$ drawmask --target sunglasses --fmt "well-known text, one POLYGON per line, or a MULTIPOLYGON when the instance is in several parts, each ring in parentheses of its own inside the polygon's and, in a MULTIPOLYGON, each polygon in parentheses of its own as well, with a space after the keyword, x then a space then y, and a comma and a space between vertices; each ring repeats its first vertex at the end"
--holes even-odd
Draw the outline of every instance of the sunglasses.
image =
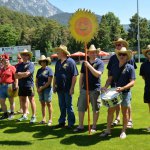
POLYGON ((22 59, 18 57, 17 59, 22 59))
POLYGON ((22 54, 22 56, 30 56, 27 54, 22 54))
POLYGON ((150 52, 147 52, 147 55, 150 55, 150 52))
POLYGON ((116 44, 116 47, 118 47, 122 46, 122 44, 116 44))
POLYGON ((120 56, 127 56, 127 54, 121 53, 117 54, 120 56))

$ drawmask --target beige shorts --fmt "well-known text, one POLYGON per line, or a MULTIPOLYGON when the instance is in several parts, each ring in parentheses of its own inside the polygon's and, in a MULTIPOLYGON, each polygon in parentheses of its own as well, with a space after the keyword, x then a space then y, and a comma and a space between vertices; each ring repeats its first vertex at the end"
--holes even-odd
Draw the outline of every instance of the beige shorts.
MULTIPOLYGON (((92 110, 95 112, 99 111, 100 107, 100 102, 98 100, 98 96, 99 98, 100 92, 99 91, 93 90, 94 91, 89 91, 89 100, 92 106, 92 110)), ((82 89, 80 92, 80 94, 78 100, 77 107, 78 105, 78 111, 85 112, 87 109, 87 103, 86 94, 86 90, 82 89)))

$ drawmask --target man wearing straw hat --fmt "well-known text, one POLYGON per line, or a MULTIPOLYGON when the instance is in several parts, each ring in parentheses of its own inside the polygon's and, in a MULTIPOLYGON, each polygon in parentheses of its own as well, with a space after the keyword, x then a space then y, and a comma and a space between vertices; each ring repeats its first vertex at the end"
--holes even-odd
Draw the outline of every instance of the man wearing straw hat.
MULTIPOLYGON (((149 45, 146 47, 148 48, 142 51, 143 55, 147 58, 147 61, 143 63, 142 64, 140 68, 140 74, 144 80, 145 81, 144 94, 144 103, 147 103, 149 108, 149 114, 150 112, 150 45, 149 45)), ((150 133, 150 125, 147 129, 150 133)), ((149 119, 149 124, 150 122, 150 117, 149 119)))
MULTIPOLYGON (((129 45, 127 41, 121 38, 118 38, 115 42, 114 40, 115 50, 116 51, 117 51, 121 49, 123 47, 129 48, 128 47, 129 45)), ((112 56, 109 61, 107 66, 108 72, 108 76, 109 74, 109 72, 111 68, 113 65, 113 64, 118 63, 119 63, 119 61, 116 55, 116 54, 112 56)), ((120 114, 119 116, 120 110, 120 106, 119 104, 116 108, 116 117, 113 123, 112 122, 112 126, 115 126, 119 124, 120 122, 120 114)), ((133 125, 131 113, 131 106, 129 106, 129 112, 128 110, 129 116, 128 126, 127 127, 131 128, 133 125)), ((133 58, 131 56, 131 59, 127 62, 130 64, 135 67, 134 68, 135 70, 137 67, 133 58)), ((113 81, 111 84, 112 87, 115 86, 113 81)))
POLYGON ((36 110, 36 106, 34 98, 34 82, 33 78, 34 70, 34 65, 30 60, 32 57, 32 52, 27 51, 29 50, 24 49, 20 54, 23 60, 23 62, 18 65, 15 76, 18 80, 19 78, 19 91, 18 95, 19 95, 22 102, 23 109, 23 113, 22 117, 17 120, 19 121, 23 121, 28 119, 27 114, 27 109, 28 111, 27 104, 27 96, 31 104, 32 113, 32 117, 31 118, 30 123, 32 123, 36 122, 36 115, 35 117, 36 110))
MULTIPOLYGON (((131 95, 130 88, 134 86, 135 80, 135 71, 133 66, 129 64, 128 63, 132 56, 132 52, 131 51, 126 49, 126 47, 122 47, 119 51, 116 51, 116 55, 119 61, 119 63, 113 64, 112 68, 110 70, 108 78, 105 85, 102 89, 102 91, 107 91, 107 88, 111 85, 112 81, 115 83, 116 91, 118 92, 122 92, 122 99, 121 106, 123 117, 123 127, 120 136, 121 140, 122 139, 126 138, 126 131, 128 120, 128 108, 130 105, 131 99, 131 95)), ((105 131, 100 135, 101 137, 105 137, 111 134, 111 124, 113 120, 113 115, 115 111, 116 107, 115 105, 114 107, 110 107, 108 108, 107 123, 107 127, 105 131)))
POLYGON ((74 93, 74 87, 76 83, 76 79, 78 74, 78 72, 75 61, 71 58, 68 57, 70 54, 65 45, 60 45, 60 46, 54 49, 57 53, 58 55, 58 60, 56 63, 54 77, 53 88, 54 92, 57 92, 58 96, 60 111, 59 123, 56 127, 56 128, 63 127, 65 126, 66 120, 66 112, 68 116, 68 129, 72 128, 75 122, 75 117, 72 104, 72 96, 74 93))
POLYGON ((99 115, 100 103, 98 100, 98 98, 100 94, 101 83, 100 82, 100 78, 104 70, 104 62, 97 58, 99 51, 100 50, 97 50, 93 44, 92 44, 87 51, 88 53, 89 60, 88 61, 84 61, 81 68, 81 72, 79 82, 80 93, 78 101, 78 109, 79 121, 79 125, 75 130, 74 128, 74 132, 80 132, 84 130, 84 124, 83 126, 85 112, 87 109, 87 104, 86 91, 87 93, 86 84, 86 66, 88 69, 88 77, 89 93, 90 101, 92 106, 93 114, 93 124, 91 130, 91 132, 96 132, 96 126, 99 115))

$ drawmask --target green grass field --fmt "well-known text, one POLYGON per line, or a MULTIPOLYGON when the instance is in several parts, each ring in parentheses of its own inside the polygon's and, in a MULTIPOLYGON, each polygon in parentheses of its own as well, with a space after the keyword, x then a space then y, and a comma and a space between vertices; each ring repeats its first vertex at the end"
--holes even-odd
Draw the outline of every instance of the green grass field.
MULTIPOLYGON (((150 116, 148 113, 148 106, 143 103, 143 91, 144 83, 142 79, 139 75, 140 64, 138 64, 138 68, 136 71, 136 77, 137 77, 135 85, 132 89, 132 112, 134 127, 127 130, 127 138, 122 141, 119 137, 121 129, 121 126, 118 126, 112 129, 112 136, 105 138, 100 138, 99 135, 102 130, 106 128, 106 124, 107 108, 103 106, 100 111, 100 116, 98 121, 97 130, 96 134, 88 135, 88 128, 87 123, 88 125, 87 112, 84 120, 86 132, 74 134, 72 130, 69 130, 65 128, 61 129, 53 129, 53 127, 49 127, 45 125, 39 125, 38 123, 31 125, 29 121, 23 122, 16 122, 16 119, 21 116, 16 114, 14 120, 10 121, 6 120, 4 121, 0 121, 0 150, 36 150, 34 149, 41 150, 65 150, 69 149, 74 150, 94 150, 98 149, 103 150, 127 150, 125 149, 134 150, 150 150, 150 134, 144 129, 148 127, 150 120, 150 116)), ((56 94, 53 94, 53 125, 57 125, 59 114, 58 99, 56 94)), ((75 88, 74 100, 73 101, 76 118, 76 125, 78 125, 78 121, 77 102, 79 94, 78 81, 75 88)), ((35 98, 37 106, 37 122, 41 121, 41 109, 37 93, 36 94, 35 98)), ((106 68, 102 77, 102 86, 105 82, 107 77, 107 71, 106 68)), ((16 110, 20 109, 19 108, 18 98, 15 99, 16 105, 16 110)), ((40 67, 36 65, 35 75, 37 69, 40 67)), ((91 123, 92 125, 92 111, 91 114, 91 123)), ((77 66, 80 72, 80 65, 77 66)), ((51 66, 53 70, 54 70, 54 66, 51 66)), ((29 117, 32 115, 30 113, 29 117)))

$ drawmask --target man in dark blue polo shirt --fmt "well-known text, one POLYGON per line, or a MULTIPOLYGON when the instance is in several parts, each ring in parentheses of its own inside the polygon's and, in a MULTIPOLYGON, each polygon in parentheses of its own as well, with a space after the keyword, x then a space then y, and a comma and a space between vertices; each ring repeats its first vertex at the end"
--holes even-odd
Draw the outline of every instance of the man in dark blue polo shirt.
MULTIPOLYGON (((122 92, 122 99, 121 106, 123 117, 123 127, 120 136, 121 140, 122 139, 126 138, 126 131, 128 120, 128 109, 130 105, 131 99, 131 94, 130 89, 133 85, 134 87, 135 79, 135 70, 133 66, 127 63, 131 58, 132 57, 132 53, 131 51, 126 49, 126 47, 122 47, 119 51, 116 51, 116 53, 117 57, 119 61, 118 65, 117 63, 113 65, 109 73, 109 75, 105 85, 102 89, 102 90, 106 91, 109 86, 110 84, 111 86, 112 80, 115 84, 116 90, 118 92, 122 92)), ((113 115, 115 111, 116 107, 115 105, 114 107, 112 107, 108 108, 107 125, 107 129, 99 136, 104 137, 105 137, 111 134, 111 124, 113 120, 113 115)))
POLYGON ((36 120, 36 115, 35 117, 36 110, 36 106, 34 98, 34 83, 33 79, 34 69, 34 65, 30 60, 32 57, 32 53, 25 49, 24 51, 20 52, 20 54, 23 60, 23 62, 19 64, 18 65, 15 76, 18 80, 19 78, 19 91, 18 95, 19 95, 22 102, 23 108, 23 113, 22 117, 17 120, 19 121, 23 121, 28 119, 27 114, 27 109, 28 111, 27 104, 27 97, 28 97, 31 104, 32 113, 32 117, 31 118, 30 123, 34 123, 36 120))
MULTIPOLYGON (((123 47, 129 48, 128 47, 129 45, 127 41, 122 39, 123 38, 120 38, 116 41, 114 41, 115 49, 115 51, 119 50, 123 47)), ((109 77, 109 73, 111 69, 114 64, 119 63, 119 61, 116 55, 116 54, 112 56, 111 57, 109 61, 107 67, 108 71, 108 75, 109 77)), ((120 110, 120 106, 119 104, 116 108, 116 117, 113 123, 111 124, 114 125, 114 126, 119 124, 120 122, 120 114, 119 116, 120 110)), ((129 108, 128 114, 129 112, 129 116, 128 127, 131 128, 133 126, 131 112, 131 105, 129 108)), ((135 67, 133 68, 136 69, 137 67, 135 63, 135 59, 134 61, 133 57, 127 62, 130 64, 135 67)), ((113 87, 115 86, 113 81, 111 84, 112 88, 113 87)))
POLYGON ((79 132, 84 130, 84 126, 83 124, 84 120, 84 116, 85 112, 87 109, 87 101, 86 94, 87 90, 86 85, 86 66, 88 69, 88 77, 89 95, 90 101, 92 105, 93 115, 93 124, 91 130, 91 132, 96 132, 96 126, 99 115, 100 104, 98 100, 99 94, 100 96, 101 83, 100 78, 104 70, 104 62, 97 58, 97 57, 99 50, 96 49, 94 45, 91 45, 89 49, 88 50, 88 55, 89 59, 88 61, 84 61, 82 65, 80 77, 79 83, 80 89, 80 93, 78 101, 79 126, 75 129, 74 128, 74 132, 79 132))
MULTIPOLYGON (((150 111, 150 45, 149 45, 146 47, 148 48, 142 51, 143 55, 147 58, 147 61, 143 63, 142 64, 140 68, 140 74, 144 80, 145 81, 144 94, 144 103, 147 103, 149 108, 149 113, 150 111)), ((150 126, 146 129, 149 131, 150 131, 150 126)))
POLYGON ((72 128, 75 122, 75 117, 72 104, 72 96, 74 93, 74 88, 76 81, 76 77, 77 79, 78 72, 75 61, 71 58, 67 57, 67 55, 70 55, 69 51, 68 51, 66 46, 62 45, 58 46, 60 47, 55 48, 55 52, 56 50, 58 55, 58 60, 56 63, 54 77, 53 88, 54 92, 57 92, 59 101, 60 112, 59 123, 56 127, 63 127, 65 126, 66 118, 66 112, 68 116, 68 128, 72 128))

